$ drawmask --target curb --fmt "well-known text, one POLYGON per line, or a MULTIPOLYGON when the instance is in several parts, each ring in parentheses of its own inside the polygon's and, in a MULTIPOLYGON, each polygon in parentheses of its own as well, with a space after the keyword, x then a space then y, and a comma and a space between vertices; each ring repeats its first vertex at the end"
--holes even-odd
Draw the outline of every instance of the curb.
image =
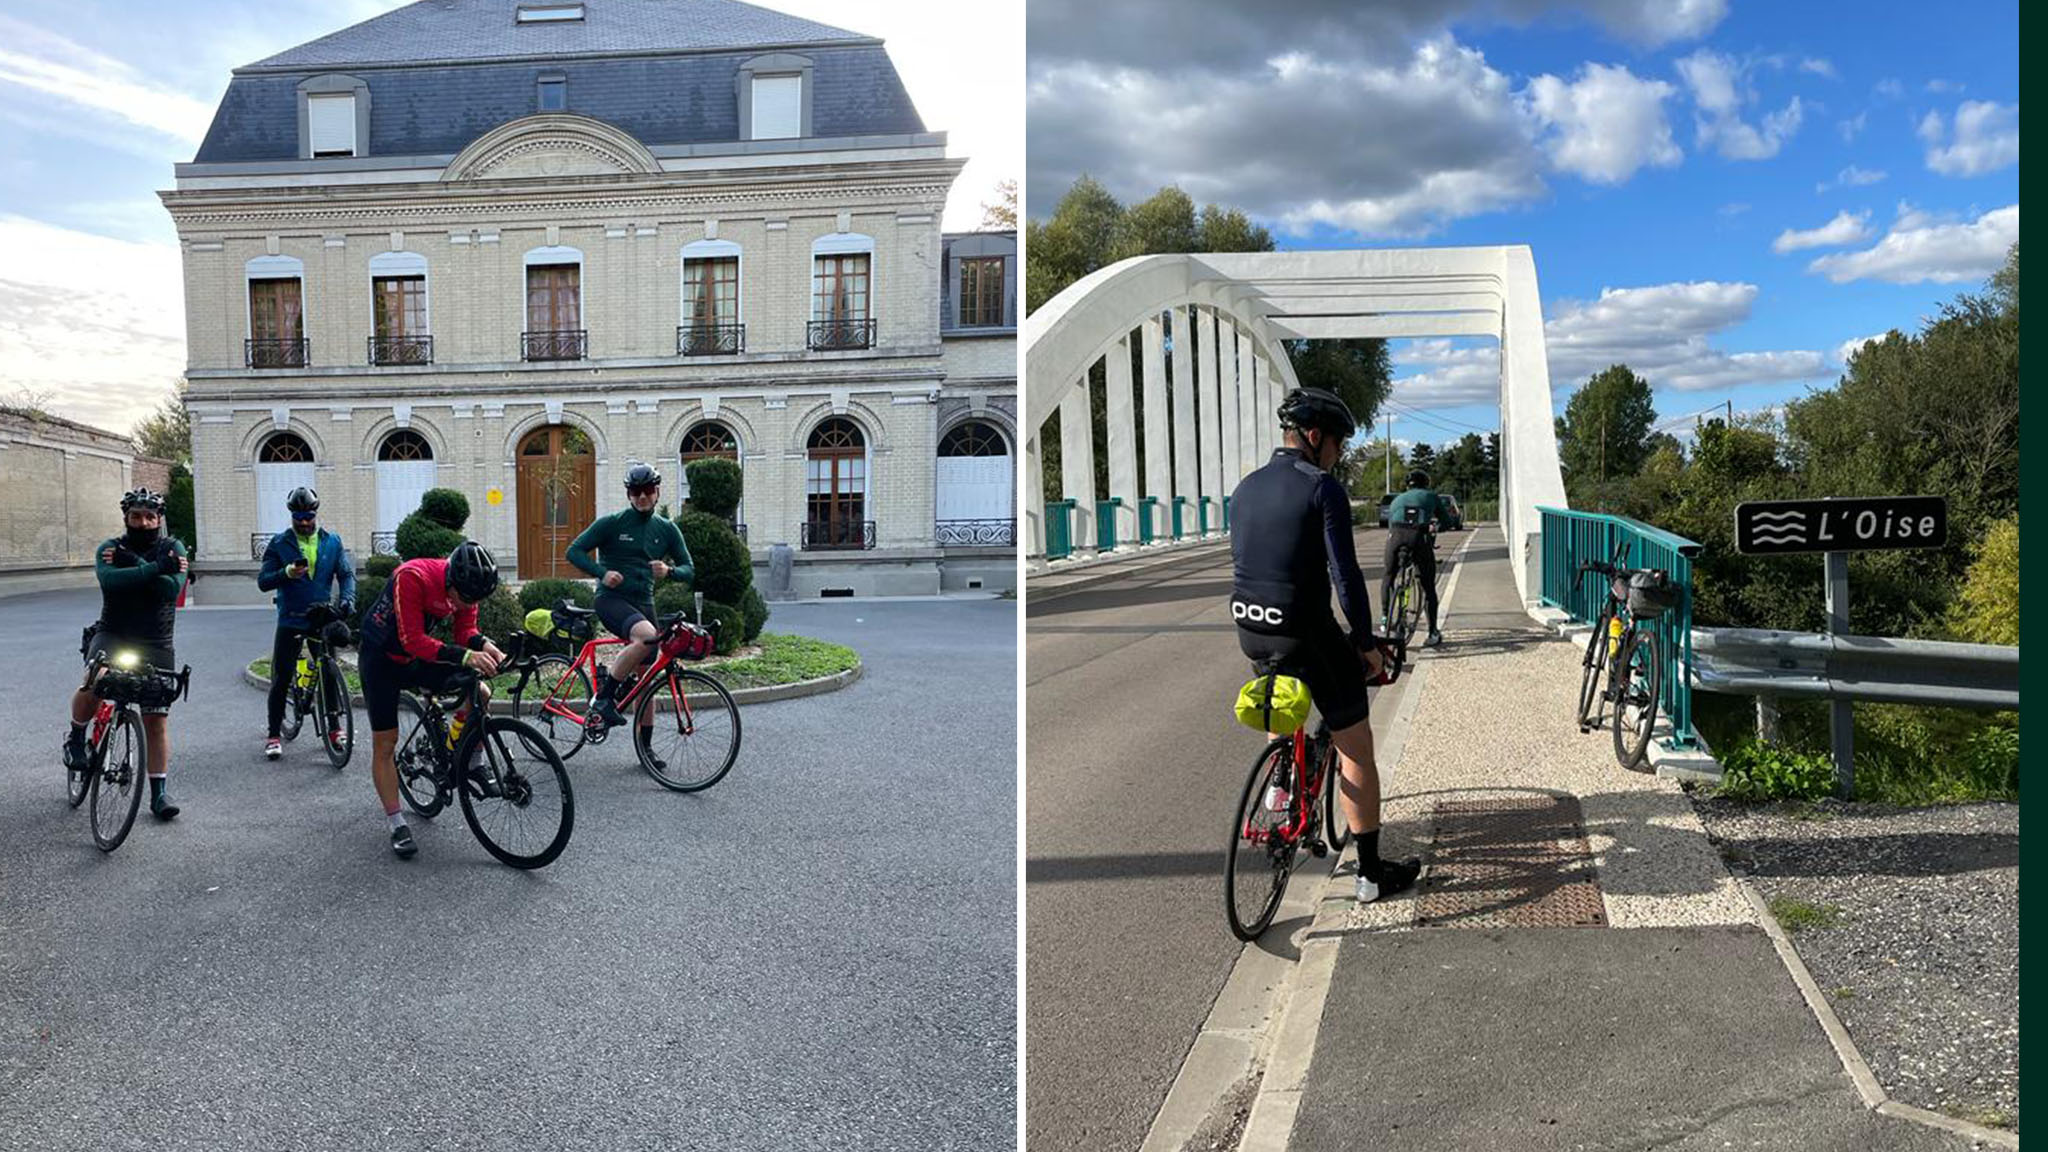
MULTIPOLYGON (((862 677, 865 666, 863 661, 858 661, 852 667, 831 675, 787 684, 735 689, 729 689, 736 705, 741 706, 795 699, 834 692, 849 686, 862 677)), ((242 678, 247 685, 267 693, 271 682, 269 677, 260 677, 246 666, 242 669, 242 678)), ((493 714, 513 715, 511 701, 493 700, 489 707, 493 714)), ((361 701, 355 701, 356 707, 361 708, 361 701)))
POLYGON ((1814 1014, 1865 1106, 1881 1115, 1940 1129, 1992 1146, 2017 1150, 2021 1144, 2016 1133, 1994 1129, 1893 1100, 1886 1094, 1789 939, 1768 908, 1767 902, 1745 876, 1731 877, 1750 904, 1797 988, 1814 1014))

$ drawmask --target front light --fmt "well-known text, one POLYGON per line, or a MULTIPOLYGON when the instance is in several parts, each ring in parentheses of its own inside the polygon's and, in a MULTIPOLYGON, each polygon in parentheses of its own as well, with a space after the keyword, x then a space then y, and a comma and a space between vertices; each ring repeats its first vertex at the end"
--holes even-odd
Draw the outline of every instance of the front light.
POLYGON ((140 655, 133 651, 121 651, 115 655, 114 660, 115 666, 122 669, 132 669, 138 666, 140 662, 140 655))

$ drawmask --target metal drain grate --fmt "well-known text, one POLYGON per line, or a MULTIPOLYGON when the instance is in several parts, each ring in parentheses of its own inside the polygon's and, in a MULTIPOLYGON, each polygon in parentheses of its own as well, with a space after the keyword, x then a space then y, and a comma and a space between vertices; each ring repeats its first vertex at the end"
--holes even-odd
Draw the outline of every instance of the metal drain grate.
POLYGON ((1593 869, 1578 801, 1572 797, 1520 797, 1478 801, 1437 802, 1429 871, 1422 885, 1416 923, 1423 927, 1573 927, 1606 925, 1604 902, 1593 869))

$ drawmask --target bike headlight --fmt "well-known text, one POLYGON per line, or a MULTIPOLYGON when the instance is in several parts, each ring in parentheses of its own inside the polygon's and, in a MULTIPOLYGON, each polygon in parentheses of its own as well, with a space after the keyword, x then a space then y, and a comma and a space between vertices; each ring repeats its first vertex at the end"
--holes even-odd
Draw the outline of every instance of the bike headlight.
POLYGON ((124 670, 133 669, 139 665, 140 657, 138 653, 133 651, 121 651, 115 655, 114 662, 115 666, 124 670))

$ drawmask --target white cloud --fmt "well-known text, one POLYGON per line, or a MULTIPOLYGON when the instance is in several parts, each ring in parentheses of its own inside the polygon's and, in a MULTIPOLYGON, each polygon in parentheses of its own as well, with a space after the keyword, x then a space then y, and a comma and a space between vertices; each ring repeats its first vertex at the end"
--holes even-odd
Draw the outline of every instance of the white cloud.
POLYGON ((1575 82, 1547 74, 1536 77, 1528 86, 1527 97, 1532 113, 1545 127, 1544 141, 1554 166, 1596 183, 1619 184, 1645 165, 1668 167, 1679 163, 1683 155, 1673 140, 1662 102, 1676 91, 1668 82, 1638 78, 1625 67, 1586 63, 1575 82))
POLYGON ((1937 78, 1926 81, 1925 90, 1930 93, 1939 94, 1960 93, 1964 88, 1964 83, 1937 78))
POLYGON ((1755 126, 1744 119, 1744 110, 1758 98, 1747 82, 1749 67, 1711 50, 1701 49, 1677 61, 1678 71, 1692 92, 1696 107, 1696 141, 1701 147, 1713 146, 1723 158, 1741 160, 1765 159, 1776 155, 1786 140, 1796 133, 1804 116, 1804 105, 1796 95, 1781 109, 1766 114, 1755 126))
POLYGON ((2019 153, 2019 105, 2001 105, 1986 101, 1966 101, 1959 106, 1954 116, 1952 137, 1939 111, 1930 111, 1921 121, 1917 132, 1928 148, 1926 162, 1929 169, 1948 176, 1975 176, 1998 170, 2018 162, 2019 153))
POLYGON ((1883 181, 1889 175, 1883 170, 1868 170, 1852 165, 1843 169, 1831 180, 1816 185, 1816 194, 1823 194, 1834 188, 1865 186, 1883 181))
POLYGON ((1807 57, 1800 60, 1799 70, 1830 79, 1837 79, 1838 75, 1831 61, 1824 58, 1807 57))
POLYGON ((0 248, 11 255, 0 271, 0 396, 20 389, 54 394, 54 412, 116 431, 124 431, 156 405, 185 369, 181 258, 175 245, 134 243, 66 229, 16 215, 0 215, 0 248))
POLYGON ((2009 247, 2019 239, 2019 208, 2016 204, 1984 213, 1972 222, 1944 221, 1904 205, 1887 235, 1872 249, 1826 255, 1809 263, 1808 270, 1840 283, 1867 279, 1899 284, 1924 282, 1951 283, 1985 279, 2002 265, 2009 247))
POLYGON ((1902 96, 1904 91, 1903 85, 1895 78, 1885 78, 1876 83, 1873 87, 1873 94, 1881 98, 1890 99, 1896 99, 1902 96))
POLYGON ((1843 342, 1833 351, 1833 361, 1846 366, 1851 356, 1866 344, 1885 340, 1890 334, 1890 330, 1852 339, 1843 342))
POLYGON ((197 144, 211 122, 213 105, 156 83, 126 64, 17 19, 0 19, 0 83, 33 93, 38 102, 58 105, 72 115, 79 111, 141 127, 183 143, 197 144))
POLYGON ((1860 135, 1866 126, 1868 112, 1859 112, 1855 117, 1837 122, 1837 126, 1844 142, 1851 143, 1860 135))
POLYGON ((1772 251, 1778 254, 1815 247, 1838 247, 1862 242, 1870 237, 1868 226, 1870 213, 1866 211, 1854 215, 1844 209, 1828 222, 1816 228, 1802 231, 1787 229, 1776 238, 1772 245, 1772 251))
POLYGON ((1753 205, 1748 202, 1732 202, 1721 205, 1717 210, 1718 214, 1725 218, 1732 218, 1750 211, 1753 205))

